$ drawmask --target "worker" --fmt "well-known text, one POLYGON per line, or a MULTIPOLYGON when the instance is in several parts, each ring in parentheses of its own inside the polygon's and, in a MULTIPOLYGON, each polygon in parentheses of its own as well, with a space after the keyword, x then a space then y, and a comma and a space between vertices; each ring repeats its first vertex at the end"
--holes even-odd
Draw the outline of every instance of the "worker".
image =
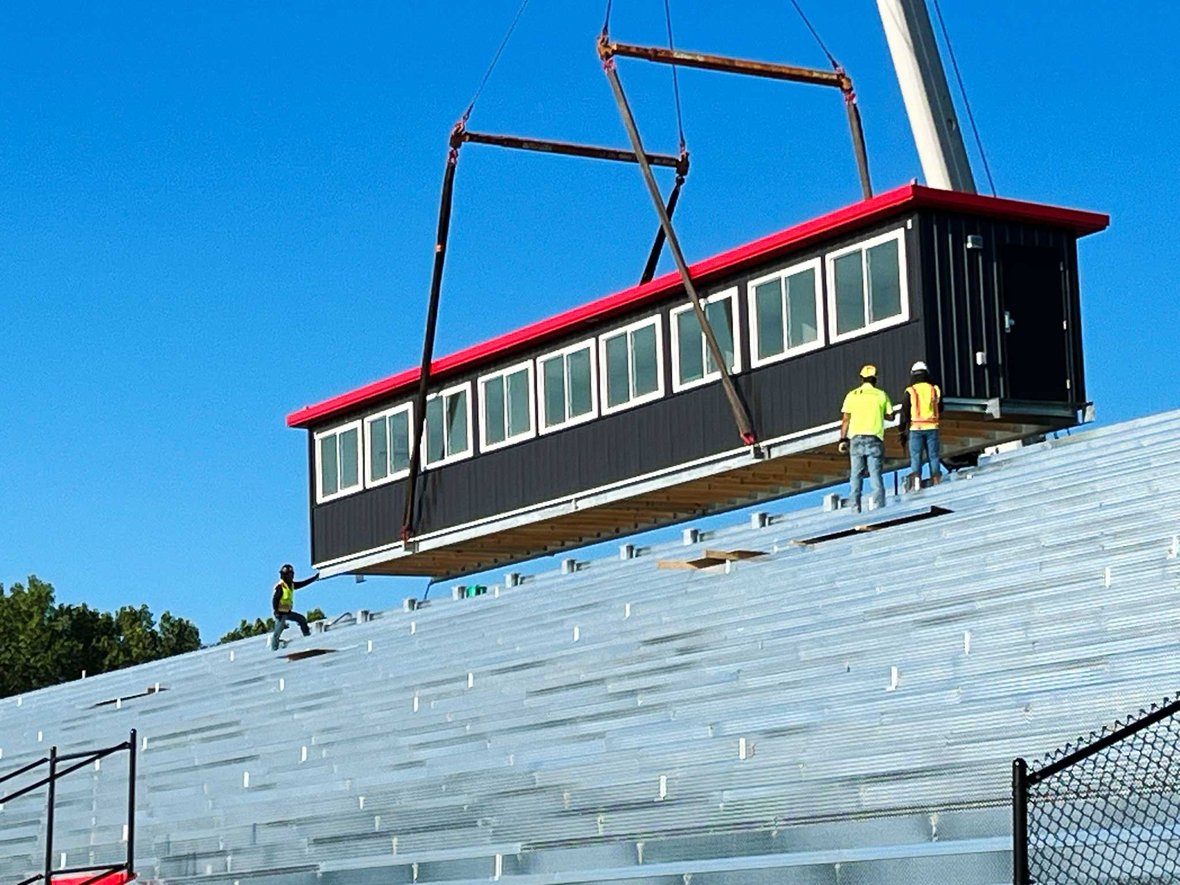
POLYGON ((885 504, 885 492, 881 474, 884 451, 884 422, 893 409, 893 404, 885 391, 877 387, 877 368, 873 365, 864 365, 860 371, 860 385, 849 392, 843 401, 839 452, 850 454, 850 486, 849 507, 860 511, 862 479, 867 467, 873 506, 880 509, 885 504))
POLYGON ((930 466, 931 484, 938 484, 941 480, 939 422, 943 407, 940 387, 930 381, 928 368, 925 362, 919 360, 911 367, 911 384, 906 389, 902 404, 899 429, 903 449, 909 448, 910 470, 906 485, 913 489, 921 488, 922 463, 923 455, 930 466))
POLYGON ((271 650, 278 650, 281 636, 286 627, 287 621, 291 621, 298 625, 305 637, 311 634, 307 619, 301 614, 293 610, 294 592, 318 580, 319 572, 304 580, 295 580, 294 566, 288 563, 281 566, 279 573, 280 580, 275 584, 272 600, 275 625, 271 640, 271 650))

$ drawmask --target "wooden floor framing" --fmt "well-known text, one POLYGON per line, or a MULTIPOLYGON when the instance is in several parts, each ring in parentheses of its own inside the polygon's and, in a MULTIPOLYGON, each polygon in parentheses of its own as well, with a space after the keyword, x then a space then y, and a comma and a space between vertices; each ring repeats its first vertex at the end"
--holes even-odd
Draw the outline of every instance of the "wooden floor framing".
MULTIPOLYGON (((659 527, 848 482, 848 455, 841 455, 833 443, 815 449, 754 462, 737 469, 685 481, 623 499, 529 523, 520 524, 450 545, 409 553, 396 549, 387 560, 355 570, 357 574, 428 576, 439 579, 458 577, 659 527)), ((952 457, 988 446, 1065 428, 1075 423, 1061 417, 1027 416, 993 418, 977 413, 949 413, 943 419, 940 433, 943 456, 952 457)), ((908 460, 895 430, 886 434, 886 471, 904 467, 908 460)))

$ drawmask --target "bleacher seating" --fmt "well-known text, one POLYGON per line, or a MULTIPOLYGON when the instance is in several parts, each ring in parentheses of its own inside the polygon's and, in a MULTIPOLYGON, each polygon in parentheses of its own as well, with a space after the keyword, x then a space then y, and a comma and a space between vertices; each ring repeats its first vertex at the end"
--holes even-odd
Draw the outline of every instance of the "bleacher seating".
MULTIPOLYGON (((335 652, 292 662, 257 637, 0 701, 0 775, 44 754, 52 743, 69 752, 140 735, 137 852, 143 877, 171 883, 515 883, 948 883, 992 885, 1010 880, 1010 760, 1041 753, 1174 691, 1180 678, 1175 592, 1180 582, 1180 410, 994 455, 939 486, 889 499, 885 512, 858 515, 815 507, 706 533, 695 545, 661 544, 632 559, 591 559, 567 575, 557 567, 470 599, 437 598, 416 611, 390 610, 293 641, 288 651, 321 647, 335 652), (658 559, 691 559, 707 549, 764 551, 769 555, 698 571, 658 569, 658 559), (934 505, 951 513, 807 546, 792 542, 878 519, 927 511, 934 505), (161 692, 99 707, 99 701, 139 694, 159 683, 161 692)), ((123 854, 125 763, 113 758, 59 782, 55 844, 63 866, 118 861, 123 854)), ((43 803, 38 794, 0 809, 0 881, 18 881, 43 863, 43 803)))

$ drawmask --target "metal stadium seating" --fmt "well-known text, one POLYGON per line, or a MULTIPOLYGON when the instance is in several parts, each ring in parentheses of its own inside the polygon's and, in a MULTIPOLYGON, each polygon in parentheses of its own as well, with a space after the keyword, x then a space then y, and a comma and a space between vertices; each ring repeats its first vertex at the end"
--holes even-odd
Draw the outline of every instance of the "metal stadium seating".
MULTIPOLYGON (((416 611, 393 610, 293 641, 286 652, 325 647, 334 653, 292 661, 255 638, 0 701, 0 775, 58 746, 65 752, 140 734, 137 852, 143 877, 171 883, 472 883, 821 883, 994 885, 1011 880, 1009 786, 1012 757, 1040 753, 1177 688, 1180 569, 1180 410, 994 455, 939 486, 889 499, 885 511, 862 516, 815 507, 708 533, 691 545, 661 544, 631 559, 588 560, 567 574, 555 568, 468 600, 439 599, 416 611), (765 551, 769 555, 699 571, 659 569, 656 561, 698 557, 706 549, 765 551), (805 546, 794 542, 872 521, 928 511, 934 505, 951 513, 805 546), (99 701, 139 694, 158 683, 161 692, 99 707, 99 701)), ((106 762, 59 782, 55 841, 63 866, 121 858, 126 766, 106 762)), ((19 881, 43 863, 43 799, 28 795, 0 810, 0 881, 19 881)))

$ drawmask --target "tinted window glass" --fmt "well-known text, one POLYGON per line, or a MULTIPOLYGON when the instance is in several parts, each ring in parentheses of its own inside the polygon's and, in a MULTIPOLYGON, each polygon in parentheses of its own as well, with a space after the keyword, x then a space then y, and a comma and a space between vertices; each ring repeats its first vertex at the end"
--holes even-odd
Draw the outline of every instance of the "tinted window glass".
POLYGON ((694 311, 688 310, 676 315, 676 326, 679 382, 686 383, 697 381, 704 377, 703 344, 702 332, 694 311))
MULTIPOLYGON (((706 316, 723 355, 727 362, 727 367, 731 367, 735 364, 732 307, 734 302, 730 297, 705 305, 706 316)), ((708 372, 717 372, 717 367, 701 334, 701 346, 705 349, 708 372)))
POLYGON ((385 478, 389 471, 389 455, 387 433, 387 421, 386 416, 368 420, 369 440, 369 466, 370 480, 375 481, 385 478))
POLYGON ((566 361, 569 380, 569 417, 575 417, 590 413, 593 406, 592 391, 591 346, 568 355, 566 361))
POLYGON ((544 384, 544 419, 547 426, 559 424, 566 420, 566 414, 565 365, 563 356, 556 356, 542 362, 542 373, 544 384))
POLYGON ((527 369, 522 369, 507 376, 507 388, 508 436, 514 436, 531 431, 532 423, 530 404, 529 373, 527 369))
POLYGON ((390 466, 391 472, 398 472, 408 470, 410 459, 410 417, 408 411, 402 411, 389 416, 390 456, 390 466))
POLYGON ((326 496, 334 494, 339 490, 338 477, 337 436, 333 434, 321 438, 319 442, 320 466, 320 475, 321 495, 326 496))
POLYGON ((467 391, 463 390, 445 397, 447 415, 446 452, 448 456, 464 453, 468 450, 468 424, 467 391))
POLYGON ((497 376, 482 382, 482 392, 485 424, 484 431, 484 441, 488 444, 494 444, 502 442, 506 437, 506 423, 504 393, 504 376, 497 376))
POLYGON ((784 341, 783 337, 784 325, 780 280, 776 279, 755 286, 755 305, 758 340, 758 358, 765 359, 784 352, 784 341))
POLYGON ((857 251, 835 258, 834 266, 836 301, 836 333, 841 334, 861 328, 865 325, 864 291, 862 265, 862 251, 857 251))
POLYGON ((652 393, 659 389, 658 360, 656 326, 648 325, 633 331, 630 336, 633 353, 634 383, 633 395, 637 397, 652 393))
POLYGON ((796 347, 818 340, 818 321, 816 307, 816 291, 815 270, 809 269, 792 275, 786 279, 789 324, 788 337, 790 347, 796 347))
POLYGON ((359 430, 356 426, 340 433, 340 489, 346 489, 359 484, 359 430))
POLYGON ((427 402, 426 407, 426 463, 432 463, 442 460, 445 455, 444 416, 444 407, 441 399, 436 398, 427 402))
POLYGON ((606 390, 606 404, 610 408, 624 403, 630 398, 628 347, 626 334, 620 334, 606 340, 605 348, 606 390))
POLYGON ((899 269, 899 240, 893 239, 868 248, 870 321, 877 321, 899 315, 902 311, 899 269))

